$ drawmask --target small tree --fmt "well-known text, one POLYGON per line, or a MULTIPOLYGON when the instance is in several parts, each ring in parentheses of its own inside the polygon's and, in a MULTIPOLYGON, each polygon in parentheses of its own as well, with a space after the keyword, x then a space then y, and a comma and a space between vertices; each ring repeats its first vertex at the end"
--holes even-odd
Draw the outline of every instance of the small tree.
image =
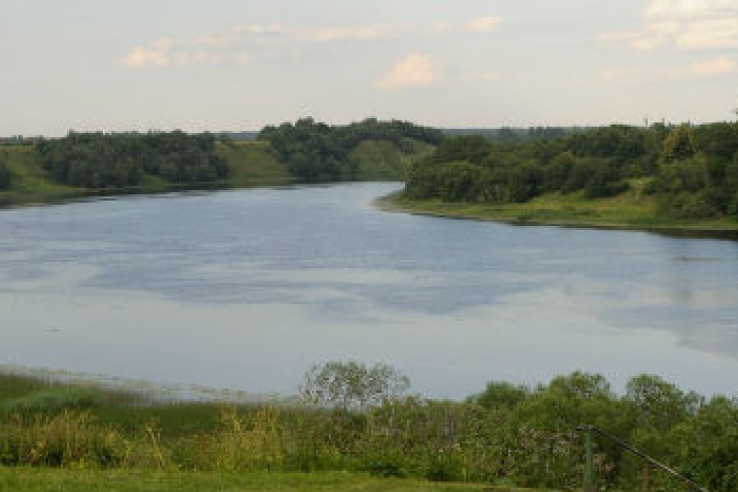
POLYGON ((317 406, 357 411, 364 411, 372 407, 378 406, 387 401, 399 399, 405 396, 410 387, 410 379, 391 366, 379 363, 369 367, 364 364, 352 361, 346 362, 338 362, 334 361, 319 365, 315 365, 305 374, 303 383, 300 389, 301 396, 308 402, 317 406))
POLYGON ((682 124, 675 128, 667 137, 664 144, 660 159, 661 163, 671 163, 676 161, 680 161, 692 158, 696 153, 696 149, 693 135, 690 127, 686 124, 682 124))

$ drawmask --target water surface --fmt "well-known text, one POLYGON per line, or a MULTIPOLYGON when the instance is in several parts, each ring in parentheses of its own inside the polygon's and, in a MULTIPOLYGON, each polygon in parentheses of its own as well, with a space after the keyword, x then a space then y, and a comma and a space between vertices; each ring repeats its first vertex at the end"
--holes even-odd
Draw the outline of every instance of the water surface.
POLYGON ((374 183, 123 197, 0 212, 0 362, 175 383, 192 383, 264 393, 294 394, 303 372, 313 363, 336 359, 388 362, 410 375, 415 390, 431 396, 459 398, 481 389, 486 381, 497 379, 534 383, 578 369, 605 374, 619 389, 631 375, 643 372, 657 373, 691 390, 738 394, 738 242, 676 238, 641 232, 517 226, 426 217, 378 211, 371 201, 400 187, 396 184, 374 183))

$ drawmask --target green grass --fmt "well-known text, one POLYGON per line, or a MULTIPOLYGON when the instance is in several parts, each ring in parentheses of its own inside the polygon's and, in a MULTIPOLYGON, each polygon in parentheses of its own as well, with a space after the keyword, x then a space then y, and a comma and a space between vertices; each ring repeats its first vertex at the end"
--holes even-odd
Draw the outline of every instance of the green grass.
POLYGON ((62 470, 19 468, 0 468, 0 492, 51 492, 64 491, 73 492, 106 491, 112 492, 221 491, 225 492, 248 491, 270 492, 275 491, 306 491, 417 492, 457 492, 491 490, 481 485, 441 484, 422 481, 376 478, 364 475, 338 472, 305 474, 295 473, 271 473, 265 472, 242 474, 169 472, 157 472, 134 470, 100 471, 86 470, 62 470))
POLYGON ((694 220, 668 218, 659 212, 658 198, 652 195, 645 195, 636 188, 614 197, 593 199, 585 198, 581 192, 571 194, 551 193, 540 196, 526 203, 494 204, 464 203, 451 203, 438 200, 411 200, 396 194, 379 200, 378 204, 382 209, 437 216, 507 222, 511 223, 631 229, 707 232, 738 232, 738 220, 728 217, 694 220))
POLYGON ((236 142, 226 145, 221 143, 217 143, 217 152, 227 160, 230 168, 230 176, 228 183, 234 186, 249 185, 262 182, 268 183, 290 181, 294 179, 290 174, 285 165, 281 163, 271 154, 268 143, 247 141, 245 142, 236 142))
POLYGON ((85 190, 56 183, 51 180, 49 173, 42 168, 34 148, 30 146, 0 146, 0 160, 5 162, 13 175, 13 180, 11 188, 0 192, 0 206, 33 203, 41 203, 82 195, 85 190))
POLYGON ((407 166, 415 159, 431 151, 431 146, 409 138, 406 142, 412 152, 404 153, 393 142, 368 140, 356 146, 349 155, 349 160, 357 170, 356 179, 361 180, 374 180, 378 181, 389 180, 403 180, 407 166))

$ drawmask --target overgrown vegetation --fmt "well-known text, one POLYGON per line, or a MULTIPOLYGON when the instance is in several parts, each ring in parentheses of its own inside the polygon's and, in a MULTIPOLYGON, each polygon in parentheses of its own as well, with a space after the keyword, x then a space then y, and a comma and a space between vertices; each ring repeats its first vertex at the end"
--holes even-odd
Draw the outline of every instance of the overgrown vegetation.
MULTIPOLYGON (((584 446, 574 428, 585 423, 609 430, 713 490, 737 490, 738 480, 738 401, 721 396, 707 399, 695 393, 686 392, 656 376, 642 375, 631 379, 624 395, 616 395, 602 376, 577 372, 533 388, 501 382, 490 383, 483 391, 462 402, 442 401, 407 395, 406 378, 390 366, 335 362, 313 368, 305 377, 304 394, 311 398, 303 405, 245 405, 193 403, 161 403, 103 391, 83 406, 78 398, 48 398, 50 393, 75 394, 67 385, 44 385, 32 379, 7 375, 0 377, 0 402, 4 411, 0 425, 0 465, 111 469, 215 472, 224 474, 346 471, 388 477, 413 477, 439 481, 461 481, 539 487, 572 488, 581 486, 584 446)), ((605 489, 640 490, 680 490, 680 486, 607 442, 597 442, 598 484, 605 489)))
POLYGON ((485 203, 490 204, 524 203, 547 193, 582 193, 585 198, 592 199, 618 195, 630 189, 635 181, 646 180, 643 192, 659 197, 661 217, 701 219, 729 216, 738 217, 738 125, 730 122, 697 126, 681 125, 673 128, 658 124, 647 129, 618 125, 556 138, 507 142, 492 142, 481 136, 459 136, 446 139, 432 155, 414 164, 407 176, 406 197, 417 200, 438 199, 449 202, 485 203))

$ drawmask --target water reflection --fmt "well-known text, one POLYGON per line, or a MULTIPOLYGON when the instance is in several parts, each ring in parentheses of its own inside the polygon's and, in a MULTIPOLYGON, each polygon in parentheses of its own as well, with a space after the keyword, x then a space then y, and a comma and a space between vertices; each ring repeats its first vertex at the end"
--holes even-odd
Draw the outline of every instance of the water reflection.
POLYGON ((639 371, 656 372, 700 391, 733 392, 738 359, 738 244, 725 241, 673 238, 644 233, 515 226, 384 213, 370 207, 371 199, 397 188, 392 184, 359 184, 316 188, 266 189, 178 195, 148 199, 138 197, 0 212, 0 309, 2 313, 0 362, 45 366, 178 383, 187 382, 263 392, 293 392, 303 371, 315 361, 347 357, 391 363, 409 372, 419 390, 438 396, 462 397, 494 377, 534 383, 574 369, 602 371, 618 384, 639 371))

